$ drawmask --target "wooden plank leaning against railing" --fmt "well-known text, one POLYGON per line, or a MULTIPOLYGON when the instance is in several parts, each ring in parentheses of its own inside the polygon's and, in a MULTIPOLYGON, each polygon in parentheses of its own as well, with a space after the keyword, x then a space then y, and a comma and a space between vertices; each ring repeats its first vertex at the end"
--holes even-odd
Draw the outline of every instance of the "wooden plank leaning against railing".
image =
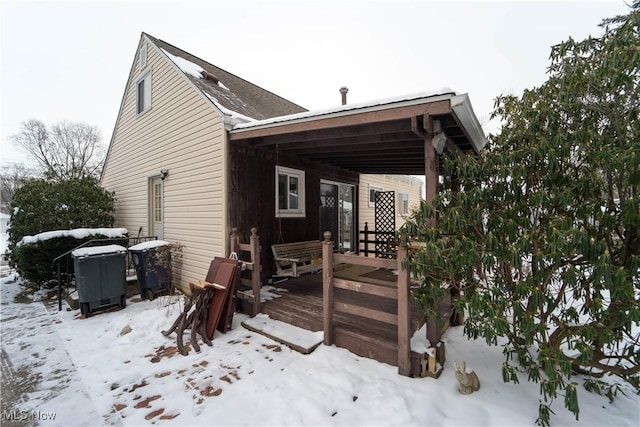
MULTIPOLYGON (((261 258, 260 253, 261 249, 256 227, 251 228, 251 233, 248 244, 240 243, 240 238, 237 227, 233 227, 230 239, 230 253, 236 253, 243 264, 243 270, 251 272, 251 279, 240 277, 240 284, 243 288, 247 287, 252 290, 252 296, 249 300, 252 304, 252 315, 260 314, 260 295, 262 267, 260 263, 261 258), (244 261, 241 256, 241 252, 249 252, 250 261, 244 261)), ((240 299, 244 294, 238 293, 240 299)))
POLYGON ((411 375, 410 322, 410 273, 402 268, 402 262, 407 256, 406 238, 402 237, 398 250, 397 259, 368 258, 352 255, 334 254, 330 232, 325 232, 323 246, 323 310, 324 344, 330 345, 334 344, 333 325, 333 311, 345 312, 396 325, 398 329, 398 374, 406 376, 411 375), (398 270, 398 279, 397 288, 393 288, 337 278, 333 276, 334 264, 343 263, 389 269, 398 270), (373 309, 354 305, 339 304, 334 301, 333 294, 334 287, 395 299, 398 305, 398 314, 394 315, 373 309))

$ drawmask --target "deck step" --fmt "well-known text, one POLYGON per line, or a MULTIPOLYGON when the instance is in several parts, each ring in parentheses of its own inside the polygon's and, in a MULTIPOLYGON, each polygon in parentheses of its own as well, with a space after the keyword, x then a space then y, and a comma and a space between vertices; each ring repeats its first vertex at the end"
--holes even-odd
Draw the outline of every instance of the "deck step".
POLYGON ((249 330, 265 336, 304 354, 308 354, 315 350, 323 340, 323 332, 312 332, 271 318, 264 314, 259 314, 254 317, 246 320, 242 322, 242 326, 249 330))

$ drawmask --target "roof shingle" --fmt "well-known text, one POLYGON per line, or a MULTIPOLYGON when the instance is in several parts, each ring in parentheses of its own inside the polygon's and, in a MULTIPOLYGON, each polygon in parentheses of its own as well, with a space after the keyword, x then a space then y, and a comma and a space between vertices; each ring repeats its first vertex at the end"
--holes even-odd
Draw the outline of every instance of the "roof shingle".
POLYGON ((159 48, 173 55, 193 63, 219 79, 221 84, 218 84, 212 80, 194 76, 189 73, 184 73, 202 92, 226 109, 254 119, 259 120, 299 113, 308 111, 302 107, 220 68, 168 43, 147 34, 142 33, 159 48))

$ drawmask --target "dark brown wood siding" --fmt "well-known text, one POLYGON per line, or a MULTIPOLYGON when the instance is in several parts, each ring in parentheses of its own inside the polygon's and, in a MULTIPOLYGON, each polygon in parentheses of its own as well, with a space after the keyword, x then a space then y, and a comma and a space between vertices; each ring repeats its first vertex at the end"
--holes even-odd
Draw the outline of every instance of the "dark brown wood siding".
POLYGON ((228 210, 230 227, 238 227, 242 242, 247 242, 252 227, 257 227, 262 249, 261 261, 263 266, 263 277, 265 281, 276 272, 271 250, 271 244, 288 243, 309 240, 320 240, 322 233, 319 222, 320 204, 320 179, 358 185, 358 173, 307 162, 294 158, 278 155, 274 152, 251 149, 232 143, 229 148, 230 153, 229 176, 229 195, 228 210), (276 164, 291 168, 305 171, 305 218, 275 218, 275 170, 276 164))

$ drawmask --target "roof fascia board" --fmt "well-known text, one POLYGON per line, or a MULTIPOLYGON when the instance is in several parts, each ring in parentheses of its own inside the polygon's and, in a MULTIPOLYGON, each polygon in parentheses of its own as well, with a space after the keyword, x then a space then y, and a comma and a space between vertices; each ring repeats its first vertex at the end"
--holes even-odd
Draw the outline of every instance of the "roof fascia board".
POLYGON ((479 152, 483 149, 487 142, 487 139, 477 117, 474 112, 467 94, 453 96, 450 103, 455 117, 459 122, 463 131, 471 142, 475 151, 479 152))
POLYGON ((229 132, 230 140, 239 140, 298 132, 333 128, 354 125, 362 125, 376 122, 396 120, 426 114, 436 115, 447 114, 451 112, 451 94, 429 97, 400 102, 385 104, 381 104, 355 109, 346 109, 331 113, 305 114, 301 117, 277 122, 234 129, 229 132))
POLYGON ((120 105, 114 126, 110 141, 105 158, 105 162, 102 168, 100 176, 100 182, 101 182, 108 163, 110 152, 116 135, 116 131, 120 122, 122 116, 122 112, 124 107, 127 90, 131 81, 132 76, 135 67, 137 56, 143 41, 146 37, 146 33, 142 32, 140 39, 134 54, 132 64, 130 70, 122 96, 120 105))

